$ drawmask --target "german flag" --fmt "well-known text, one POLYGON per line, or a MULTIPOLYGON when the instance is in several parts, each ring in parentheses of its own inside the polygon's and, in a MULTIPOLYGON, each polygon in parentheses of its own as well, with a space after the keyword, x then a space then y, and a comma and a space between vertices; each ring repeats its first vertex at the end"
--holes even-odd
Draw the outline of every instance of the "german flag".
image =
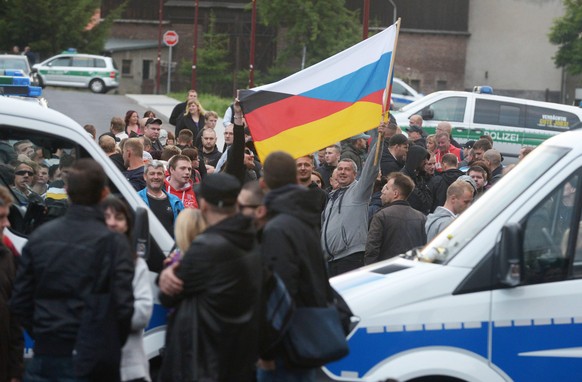
POLYGON ((388 77, 396 42, 397 24, 325 60, 275 83, 240 91, 239 98, 252 136, 260 158, 264 160, 269 153, 280 150, 290 153, 295 158, 311 153, 334 143, 378 126, 382 114, 384 93, 390 84, 388 77))

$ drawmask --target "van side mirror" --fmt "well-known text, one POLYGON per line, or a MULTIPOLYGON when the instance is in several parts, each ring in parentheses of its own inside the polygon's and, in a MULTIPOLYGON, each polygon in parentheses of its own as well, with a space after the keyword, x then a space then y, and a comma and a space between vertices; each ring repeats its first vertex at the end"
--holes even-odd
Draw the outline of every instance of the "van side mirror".
POLYGON ((516 223, 503 225, 500 239, 496 249, 497 267, 497 279, 503 286, 514 287, 521 283, 521 273, 522 265, 521 261, 523 250, 523 233, 520 224, 516 223))
POLYGON ((429 108, 426 108, 421 111, 421 115, 424 120, 432 120, 434 117, 434 112, 433 110, 429 108))
POLYGON ((148 259, 150 250, 149 227, 149 223, 147 210, 142 207, 138 207, 135 212, 135 219, 133 231, 133 240, 132 247, 136 252, 138 257, 140 257, 146 260, 148 259))

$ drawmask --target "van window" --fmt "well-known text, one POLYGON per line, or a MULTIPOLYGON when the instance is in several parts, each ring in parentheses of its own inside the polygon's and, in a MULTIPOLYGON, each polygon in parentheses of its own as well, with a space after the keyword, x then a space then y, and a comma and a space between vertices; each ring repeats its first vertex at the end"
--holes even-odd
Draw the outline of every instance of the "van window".
POLYGON ((407 89, 399 83, 395 82, 393 82, 392 85, 392 93, 394 94, 405 95, 409 95, 409 93, 407 89))
POLYGON ((432 110, 433 114, 433 118, 432 119, 440 121, 459 122, 463 122, 466 107, 467 97, 448 97, 437 101, 427 107, 426 109, 432 110))
POLYGON ((92 67, 94 66, 93 59, 89 57, 74 57, 73 60, 73 66, 76 67, 92 67))
POLYGON ((60 57, 54 60, 49 63, 49 66, 71 66, 70 57, 60 57))
POLYGON ((568 248, 572 226, 577 228, 579 220, 576 216, 576 203, 578 186, 580 177, 578 174, 574 174, 547 196, 535 209, 531 211, 522 223, 524 228, 523 241, 524 266, 522 284, 536 284, 563 280, 567 278, 571 254, 568 248))
POLYGON ((528 106, 527 108, 526 127, 534 129, 541 129, 553 131, 566 131, 575 125, 579 124, 580 120, 578 116, 569 112, 559 110, 533 106, 528 106))
MULTIPOLYGON (((7 187, 11 192, 15 202, 9 216, 11 227, 16 233, 26 236, 31 233, 41 225, 64 214, 68 206, 59 164, 71 164, 77 158, 91 157, 84 148, 71 140, 45 132, 33 132, 11 126, 0 125, 0 151, 4 155, 0 155, 0 185, 7 187), (17 174, 17 167, 20 163, 24 163, 28 171, 32 168, 33 176, 27 173, 22 175, 17 174), (41 164, 45 164, 48 174, 53 174, 53 179, 46 181, 46 177, 40 175, 41 164)), ((117 188, 110 180, 109 185, 112 193, 119 194, 117 188)))
POLYGON ((477 99, 475 108, 474 123, 483 124, 520 127, 524 127, 525 115, 525 106, 520 104, 490 100, 481 99, 477 99))

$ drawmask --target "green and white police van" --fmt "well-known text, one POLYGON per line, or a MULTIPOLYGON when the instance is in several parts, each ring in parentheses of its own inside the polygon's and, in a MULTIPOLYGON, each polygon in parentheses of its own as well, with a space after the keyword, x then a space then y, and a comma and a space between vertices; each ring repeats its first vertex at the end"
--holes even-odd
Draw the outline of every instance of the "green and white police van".
POLYGON ((42 86, 47 85, 71 87, 88 88, 95 93, 105 93, 111 89, 119 87, 119 83, 118 78, 119 72, 112 58, 103 56, 86 54, 67 53, 55 56, 33 66, 33 70, 37 72, 40 81, 42 86))
POLYGON ((494 142, 494 147, 502 153, 507 163, 516 162, 521 146, 529 146, 536 147, 551 136, 581 127, 582 109, 577 107, 553 103, 494 95, 490 87, 482 86, 476 86, 474 92, 452 91, 441 91, 433 93, 405 106, 400 110, 393 113, 399 126, 403 127, 408 126, 408 118, 416 113, 424 118, 423 128, 427 134, 433 134, 438 123, 444 121, 451 123, 453 127, 452 135, 460 144, 470 140, 478 140, 481 135, 490 135, 494 142))

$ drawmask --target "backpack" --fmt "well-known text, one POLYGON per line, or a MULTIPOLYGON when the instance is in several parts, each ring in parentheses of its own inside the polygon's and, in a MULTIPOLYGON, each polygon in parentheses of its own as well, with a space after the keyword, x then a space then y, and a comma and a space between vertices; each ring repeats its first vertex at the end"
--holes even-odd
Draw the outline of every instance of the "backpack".
POLYGON ((268 354, 274 350, 282 341, 288 329, 290 322, 295 310, 293 301, 283 281, 275 272, 265 268, 263 271, 263 282, 261 295, 259 333, 259 354, 263 357, 268 358, 268 354))

